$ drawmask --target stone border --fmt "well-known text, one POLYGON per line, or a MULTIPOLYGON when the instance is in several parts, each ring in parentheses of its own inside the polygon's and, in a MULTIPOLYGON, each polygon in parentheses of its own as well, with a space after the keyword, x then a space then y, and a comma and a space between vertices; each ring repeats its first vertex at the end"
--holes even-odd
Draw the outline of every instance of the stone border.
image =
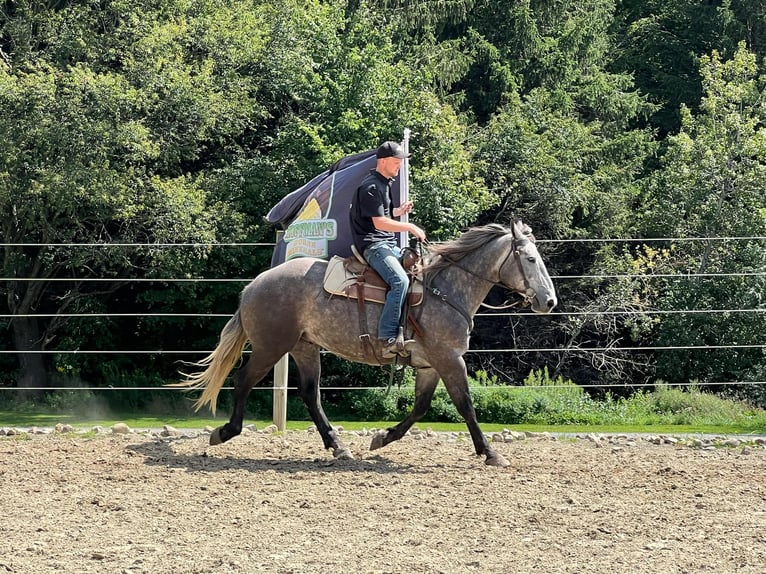
MULTIPOLYGON (((741 448, 744 455, 753 448, 766 449, 766 435, 738 435, 734 436, 691 434, 680 434, 618 433, 614 434, 516 431, 505 429, 501 432, 485 433, 487 440, 496 443, 507 443, 538 440, 567 441, 586 441, 598 448, 610 447, 613 452, 643 444, 662 445, 708 450, 723 448, 741 448)), ((68 434, 83 435, 93 433, 97 435, 136 435, 157 439, 180 438, 194 438, 212 433, 214 429, 208 426, 201 430, 187 429, 177 429, 167 424, 160 429, 133 429, 124 423, 116 423, 110 427, 95 426, 86 430, 79 430, 71 424, 58 424, 54 427, 0 427, 0 437, 20 437, 32 435, 68 434)), ((415 426, 405 436, 413 440, 433 439, 451 441, 470 440, 468 431, 435 431, 428 426, 425 430, 415 426)), ((280 434, 276 425, 270 425, 259 430, 252 423, 243 427, 243 432, 273 435, 317 432, 313 425, 305 431, 288 431, 280 434)), ((335 430, 340 433, 370 438, 382 429, 370 428, 347 432, 342 426, 336 426, 335 430)))

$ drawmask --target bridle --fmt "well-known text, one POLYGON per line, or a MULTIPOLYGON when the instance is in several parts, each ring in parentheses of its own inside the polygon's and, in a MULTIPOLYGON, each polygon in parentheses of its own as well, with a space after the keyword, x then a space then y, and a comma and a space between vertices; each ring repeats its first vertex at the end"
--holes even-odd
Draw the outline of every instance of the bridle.
MULTIPOLYGON (((488 278, 462 266, 458 260, 454 260, 444 255, 439 255, 451 265, 478 279, 494 286, 498 286, 518 294, 522 297, 515 302, 498 306, 492 306, 482 302, 481 306, 495 310, 503 310, 521 305, 528 306, 535 294, 531 287, 521 262, 521 247, 532 240, 525 237, 521 239, 514 237, 511 243, 511 247, 500 266, 498 270, 498 280, 488 278), (513 289, 501 281, 503 269, 512 257, 518 258, 520 271, 524 282, 525 289, 523 293, 513 289)), ((469 326, 470 331, 473 327, 473 321, 468 313, 450 300, 445 293, 434 287, 428 287, 430 292, 449 305, 465 318, 469 326)), ((444 269, 441 269, 429 278, 428 284, 439 273, 444 269)))

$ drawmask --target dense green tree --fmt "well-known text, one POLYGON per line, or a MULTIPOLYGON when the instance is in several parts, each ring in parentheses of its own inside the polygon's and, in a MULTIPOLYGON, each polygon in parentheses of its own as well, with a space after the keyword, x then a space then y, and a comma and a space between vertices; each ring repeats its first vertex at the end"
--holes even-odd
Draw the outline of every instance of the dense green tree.
POLYGON ((617 12, 611 28, 616 39, 617 55, 613 68, 633 75, 636 87, 658 105, 650 120, 662 135, 677 132, 681 124, 680 111, 682 104, 696 113, 703 94, 703 90, 698 59, 716 50, 724 59, 732 57, 740 41, 746 41, 751 49, 762 57, 766 55, 766 41, 764 35, 766 24, 766 9, 762 0, 727 0, 715 2, 695 0, 621 0, 617 4, 617 12))
MULTIPOLYGON (((575 107, 565 108, 544 89, 537 89, 524 99, 519 98, 495 115, 483 133, 479 157, 486 166, 491 191, 501 200, 501 208, 492 211, 492 217, 504 223, 518 216, 531 225, 536 236, 543 240, 566 238, 572 240, 552 250, 543 242, 541 250, 549 259, 549 269, 553 275, 566 276, 614 274, 614 265, 608 255, 613 245, 581 241, 601 237, 631 237, 635 231, 635 214, 632 208, 641 200, 637 180, 656 145, 648 131, 616 131, 614 126, 594 120, 586 123, 579 118, 575 107)), ((558 320, 538 317, 519 322, 512 318, 515 347, 547 348, 558 347, 567 350, 560 356, 540 356, 538 360, 578 382, 605 383, 630 377, 629 363, 624 362, 609 369, 599 368, 609 362, 609 357, 577 349, 583 340, 591 341, 590 346, 611 347, 623 336, 622 317, 605 317, 599 312, 607 309, 631 311, 630 298, 622 299, 604 280, 569 279, 557 281, 560 311, 585 311, 591 313, 558 320)), ((486 347, 501 346, 505 330, 496 326, 485 333, 486 347)), ((509 357, 517 378, 526 374, 527 357, 509 357)))
MULTIPOLYGON (((382 139, 401 137, 403 127, 412 127, 417 169, 412 194, 424 196, 422 219, 437 235, 450 236, 473 220, 491 201, 471 166, 467 128, 449 106, 436 99, 421 74, 398 62, 384 14, 372 10, 346 21, 343 2, 149 2, 115 2, 5 3, 0 20, 0 45, 3 51, 0 103, 2 110, 2 206, 17 217, 6 222, 2 239, 8 243, 157 243, 273 240, 273 230, 259 221, 272 204, 341 156, 375 146, 382 139)), ((56 338, 64 319, 47 320, 24 315, 78 311, 121 312, 201 312, 234 308, 239 285, 127 284, 116 278, 213 277, 251 277, 268 265, 268 249, 250 252, 182 248, 105 249, 10 247, 5 250, 4 276, 26 278, 3 284, 17 348, 21 351, 112 345, 121 348, 177 348, 193 348, 195 337, 214 344, 216 328, 181 319, 99 320, 97 328, 87 327, 88 318, 68 320, 65 338, 56 338), (112 283, 58 283, 58 279, 115 278, 112 283)), ((46 386, 46 361, 35 353, 21 353, 21 385, 46 386)), ((59 356, 64 371, 104 379, 103 361, 59 356)))
MULTIPOLYGON (((5 135, 0 146, 0 207, 11 216, 4 219, 1 234, 6 245, 2 260, 4 277, 25 279, 5 282, 2 290, 10 312, 20 316, 11 322, 16 349, 25 352, 46 349, 61 323, 55 320, 43 325, 30 313, 73 311, 89 292, 104 292, 104 287, 80 280, 93 277, 116 278, 107 291, 120 285, 118 278, 143 273, 156 262, 151 252, 115 251, 105 248, 49 247, 45 244, 158 242, 177 241, 189 236, 198 241, 214 237, 215 225, 194 180, 185 176, 164 180, 146 173, 144 162, 157 156, 156 148, 144 126, 129 119, 136 116, 137 93, 117 75, 97 75, 80 66, 61 72, 42 66, 31 73, 12 74, 6 65, 0 69, 0 127, 5 135), (51 285, 51 279, 71 279, 71 283, 51 285)), ((40 355, 22 355, 21 386, 44 386, 46 380, 40 355)), ((176 260, 178 270, 183 262, 176 260)))
MULTIPOLYGON (((523 0, 516 2, 461 0, 208 0, 189 2, 174 0, 18 0, 0 4, 0 205, 9 215, 2 226, 3 268, 2 299, 13 319, 3 337, 19 351, 20 385, 44 386, 52 370, 94 381, 152 381, 172 376, 173 358, 54 356, 49 364, 37 351, 73 348, 208 349, 216 342, 220 321, 210 317, 114 317, 114 313, 230 313, 242 284, 162 282, 168 277, 250 278, 269 265, 269 248, 206 248, 210 242, 272 242, 275 231, 260 218, 280 199, 343 156, 365 150, 412 129, 411 191, 416 202, 415 218, 434 240, 450 238, 470 224, 524 218, 540 239, 571 240, 555 247, 540 243, 553 274, 596 278, 559 280, 560 310, 587 313, 542 320, 494 319, 478 321, 474 342, 483 347, 519 345, 568 349, 562 356, 506 356, 490 365, 520 381, 532 365, 550 364, 555 372, 582 382, 648 381, 654 373, 675 382, 694 375, 707 381, 763 376, 761 351, 677 358, 662 353, 637 356, 618 351, 623 344, 679 341, 675 333, 742 342, 763 328, 756 313, 727 324, 725 315, 646 315, 648 308, 761 306, 759 276, 667 281, 640 276, 686 270, 716 274, 764 268, 761 243, 683 242, 673 246, 585 242, 597 238, 758 235, 763 226, 763 86, 756 60, 764 55, 764 3, 739 1, 523 0), (103 312, 104 318, 63 319, 62 312, 103 312), (578 350, 585 342, 614 350, 596 355, 578 350), (36 247, 46 243, 100 245, 92 247, 36 247), (105 243, 141 243, 143 247, 104 248, 105 243), (184 242, 197 246, 160 248, 155 244, 184 242)), ((366 380, 369 373, 331 363, 329 377, 366 380)))
MULTIPOLYGON (((186 19, 179 5, 156 9, 141 5, 70 3, 48 9, 44 4, 20 2, 3 11, 2 36, 6 59, 0 71, 0 123, 5 136, 0 149, 0 201, 5 212, 15 214, 4 223, 2 236, 5 243, 44 245, 40 247, 5 247, 3 261, 4 276, 25 278, 2 285, 9 312, 18 316, 11 323, 15 348, 21 351, 19 386, 46 386, 47 374, 43 356, 29 352, 54 348, 63 319, 43 320, 29 314, 100 310, 120 297, 103 298, 104 292, 114 292, 125 285, 118 278, 191 274, 203 268, 199 250, 50 248, 44 244, 210 242, 220 237, 216 219, 229 220, 229 201, 206 197, 196 168, 200 163, 219 162, 221 155, 261 112, 252 102, 247 81, 235 82, 230 74, 219 72, 227 64, 225 46, 235 40, 227 23, 237 16, 220 9, 198 15, 201 20, 186 19), (228 38, 199 35, 194 26, 225 33, 228 38), (87 283, 81 279, 115 277, 112 283, 87 283), (51 280, 72 279, 71 284, 51 280)), ((69 321, 67 341, 75 348, 90 341, 114 341, 124 326, 114 319, 91 329, 78 329, 78 321, 69 321)), ((241 29, 240 46, 257 46, 253 38, 242 40, 250 29, 241 29)), ((230 46, 228 65, 232 64, 236 46, 230 46)))
MULTIPOLYGON (((697 115, 683 106, 681 132, 671 138, 661 169, 649 180, 648 199, 642 225, 646 233, 659 237, 703 238, 698 241, 684 241, 673 245, 664 264, 666 269, 680 276, 664 284, 656 302, 660 309, 742 309, 750 312, 727 314, 674 314, 663 318, 657 329, 655 342, 660 345, 749 345, 761 343, 765 325, 762 313, 757 312, 763 305, 764 280, 761 274, 766 267, 766 248, 760 240, 723 240, 719 238, 762 236, 766 218, 763 197, 766 190, 766 167, 763 162, 766 151, 766 111, 763 104, 766 93, 766 85, 755 56, 743 43, 731 59, 725 60, 716 52, 700 60, 704 93, 697 115), (717 277, 686 277, 686 274, 723 274, 717 277), (742 272, 756 274, 751 276, 735 275, 742 272)), ((668 381, 679 382, 692 377, 707 383, 749 379, 755 373, 762 373, 764 359, 762 350, 741 348, 706 352, 669 352, 658 355, 658 375, 668 381)))

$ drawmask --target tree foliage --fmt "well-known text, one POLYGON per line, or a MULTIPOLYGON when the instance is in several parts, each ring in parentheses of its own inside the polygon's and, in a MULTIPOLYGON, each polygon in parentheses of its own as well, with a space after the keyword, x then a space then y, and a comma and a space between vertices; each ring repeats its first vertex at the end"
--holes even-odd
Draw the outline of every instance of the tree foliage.
MULTIPOLYGON (((650 234, 678 237, 697 237, 703 240, 675 244, 665 265, 681 275, 687 273, 724 275, 712 278, 674 278, 667 283, 656 301, 661 309, 762 309, 764 280, 759 274, 766 266, 766 246, 759 240, 721 240, 727 237, 757 237, 763 235, 766 218, 763 196, 766 167, 763 162, 766 152, 766 110, 763 105, 766 85, 755 56, 742 43, 732 59, 724 61, 716 51, 700 60, 704 94, 697 115, 684 107, 681 111, 682 125, 679 134, 670 138, 662 168, 649 181, 643 228, 650 234), (738 276, 737 273, 756 273, 752 276, 738 276)), ((674 315, 662 320, 657 331, 657 344, 694 345, 758 344, 765 326, 761 313, 736 315, 725 313, 674 315)), ((658 374, 666 380, 676 382, 694 373, 694 377, 707 382, 750 379, 761 363, 763 354, 760 349, 746 348, 733 353, 719 352, 669 353, 658 358, 658 374)))
MULTIPOLYGON (((758 314, 648 315, 646 311, 685 308, 762 308, 760 275, 689 280, 683 272, 727 273, 764 270, 762 241, 722 242, 713 236, 759 236, 763 228, 764 84, 762 73, 766 3, 741 1, 521 0, 517 2, 460 0, 137 0, 15 0, 0 3, 0 207, 9 215, 2 222, 3 303, 13 318, 3 336, 7 347, 23 351, 14 359, 2 355, 6 385, 47 386, 56 372, 97 384, 111 380, 162 380, 174 372, 172 360, 38 354, 46 350, 102 348, 211 348, 221 324, 211 318, 141 317, 141 313, 228 313, 235 307, 240 284, 167 282, 164 278, 250 278, 269 265, 269 249, 211 247, 215 244, 270 242, 275 232, 261 218, 279 199, 343 156, 368 149, 411 128, 413 215, 434 240, 450 238, 470 224, 523 217, 539 238, 571 241, 544 248, 552 274, 589 277, 557 281, 562 310, 587 312, 551 320, 491 319, 477 325, 475 342, 507 347, 509 343, 566 349, 560 356, 515 354, 486 364, 518 382, 538 363, 552 362, 552 373, 580 382, 613 384, 628 381, 747 378, 766 371, 760 350, 723 354, 623 353, 620 346, 722 341, 750 342, 763 328, 758 314), (710 241, 647 245, 586 242, 577 240, 638 237, 711 237, 710 241), (71 312, 100 313, 100 318, 63 318, 71 312), (583 352, 587 345, 611 349, 604 353, 583 352)), ((336 365, 329 369, 341 379, 368 376, 336 365)))

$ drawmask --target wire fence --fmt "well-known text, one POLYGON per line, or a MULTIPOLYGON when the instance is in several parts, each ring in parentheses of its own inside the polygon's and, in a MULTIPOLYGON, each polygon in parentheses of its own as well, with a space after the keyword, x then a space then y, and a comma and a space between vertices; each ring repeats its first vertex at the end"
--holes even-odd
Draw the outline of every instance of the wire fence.
MULTIPOLYGON (((469 354, 533 353, 587 353, 714 350, 733 349, 766 349, 766 344, 737 344, 712 345, 600 346, 578 346, 539 348, 524 347, 481 349, 468 349, 469 354)), ((0 247, 51 248, 226 248, 274 248, 274 242, 242 243, 0 243, 0 247)), ((186 277, 147 278, 143 277, 105 278, 101 277, 0 277, 0 282, 48 282, 63 283, 70 282, 117 283, 249 283, 253 278, 186 277)), ((601 316, 620 316, 641 314, 646 316, 715 314, 726 315, 760 314, 766 312, 765 308, 721 308, 717 309, 692 309, 624 311, 616 310, 579 311, 555 311, 544 315, 550 318, 601 316)), ((226 313, 181 313, 161 312, 95 313, 58 313, 0 314, 0 320, 12 320, 18 318, 60 319, 65 318, 199 318, 222 319, 232 317, 226 313)), ((27 354, 48 355, 137 355, 206 356, 214 349, 201 350, 136 349, 76 349, 32 350, 0 349, 0 355, 23 355, 27 354)), ((729 277, 766 277, 766 271, 750 271, 726 273, 695 273, 690 271, 675 273, 563 275, 551 275, 552 280, 658 279, 662 278, 705 279, 729 277)), ((596 243, 669 243, 725 241, 765 241, 766 236, 738 236, 734 237, 652 238, 587 238, 548 240, 538 239, 537 244, 596 243)), ((36 388, 0 387, 0 390, 46 390, 133 391, 180 390, 170 387, 82 386, 36 388)), ((766 381, 725 381, 721 382, 691 382, 675 386, 716 386, 765 385, 766 381)), ((476 313, 475 318, 522 316, 541 316, 535 312, 519 310, 512 312, 476 313)), ((600 384, 577 384, 583 388, 606 388, 611 386, 640 387, 654 387, 656 383, 633 383, 606 385, 600 384)), ((376 389, 381 387, 326 387, 322 390, 349 391, 376 389)), ((275 390, 270 386, 257 386, 257 390, 275 390)), ((489 387, 471 386, 472 390, 481 390, 489 387)), ((546 384, 543 388, 555 388, 546 384)))

